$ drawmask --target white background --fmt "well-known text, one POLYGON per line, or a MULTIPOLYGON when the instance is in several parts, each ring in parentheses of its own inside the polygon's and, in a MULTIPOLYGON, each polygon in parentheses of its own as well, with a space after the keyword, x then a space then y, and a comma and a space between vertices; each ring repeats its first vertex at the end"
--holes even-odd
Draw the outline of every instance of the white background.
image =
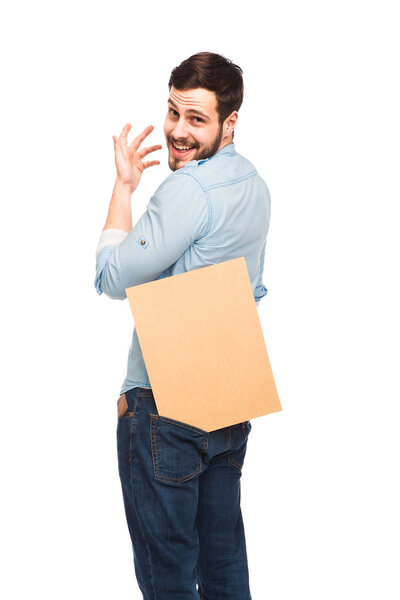
POLYGON ((148 142, 164 144, 158 155, 163 165, 147 170, 133 199, 134 223, 144 211, 151 194, 168 173, 163 131, 170 70, 194 52, 206 50, 225 54, 244 69, 245 95, 235 135, 236 150, 252 160, 271 189, 272 211, 264 274, 268 294, 258 309, 283 411, 254 420, 242 478, 242 507, 245 522, 253 600, 399 600, 399 562, 399 296, 399 64, 399 22, 394 1, 309 1, 243 2, 153 3, 84 1, 54 2, 10 2, 2 9, 0 31, 2 63, 1 126, 1 277, 2 293, 1 494, 2 597, 8 600, 31 598, 46 600, 141 598, 136 582, 117 469, 116 442, 116 403, 125 371, 133 324, 128 303, 97 295, 94 286, 95 250, 105 221, 115 176, 112 134, 118 135, 126 121, 133 125, 129 140, 150 123, 156 127, 148 142))

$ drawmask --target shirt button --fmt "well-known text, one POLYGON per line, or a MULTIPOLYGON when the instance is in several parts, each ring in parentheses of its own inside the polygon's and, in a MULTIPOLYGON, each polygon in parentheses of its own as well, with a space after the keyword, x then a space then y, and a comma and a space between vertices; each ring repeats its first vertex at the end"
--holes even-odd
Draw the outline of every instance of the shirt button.
POLYGON ((140 243, 142 244, 140 245, 145 245, 146 243, 146 242, 143 238, 140 243))

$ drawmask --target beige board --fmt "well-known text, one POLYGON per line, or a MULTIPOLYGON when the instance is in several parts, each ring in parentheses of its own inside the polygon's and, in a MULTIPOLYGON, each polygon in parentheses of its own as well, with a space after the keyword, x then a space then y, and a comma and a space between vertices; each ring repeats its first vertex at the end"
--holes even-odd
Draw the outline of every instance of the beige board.
POLYGON ((192 425, 208 432, 282 410, 277 392, 245 259, 242 257, 235 259, 132 287, 126 289, 139 341, 159 415, 192 425))

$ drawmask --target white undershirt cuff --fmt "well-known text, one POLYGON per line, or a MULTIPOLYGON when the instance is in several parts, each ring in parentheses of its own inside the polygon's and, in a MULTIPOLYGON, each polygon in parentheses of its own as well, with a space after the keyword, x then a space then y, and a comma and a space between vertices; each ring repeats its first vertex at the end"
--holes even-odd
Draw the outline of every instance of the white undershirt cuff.
POLYGON ((96 261, 100 251, 107 246, 117 245, 123 241, 129 233, 123 230, 114 228, 110 228, 102 231, 99 242, 98 247, 96 251, 96 261))

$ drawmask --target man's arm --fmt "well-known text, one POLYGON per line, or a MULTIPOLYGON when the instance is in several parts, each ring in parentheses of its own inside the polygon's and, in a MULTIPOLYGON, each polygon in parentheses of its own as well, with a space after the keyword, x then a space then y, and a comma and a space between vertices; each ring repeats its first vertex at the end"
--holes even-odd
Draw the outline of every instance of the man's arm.
POLYGON ((106 221, 103 231, 106 230, 113 229, 122 230, 128 233, 132 228, 132 221, 131 198, 133 191, 132 186, 117 179, 115 183, 106 221))
MULTIPOLYGON (((152 197, 144 214, 122 241, 116 245, 105 245, 100 241, 97 256, 95 286, 98 293, 104 293, 113 299, 126 299, 125 288, 155 280, 166 268, 175 263, 182 254, 197 240, 206 235, 209 227, 209 211, 207 199, 200 184, 181 168, 167 177, 152 197)), ((124 230, 115 228, 103 231, 104 236, 124 236, 124 230)))
POLYGON ((119 137, 113 136, 117 175, 105 225, 102 232, 96 254, 97 272, 100 264, 103 269, 114 245, 120 244, 132 228, 131 196, 139 183, 143 170, 151 166, 159 164, 158 160, 143 162, 144 156, 162 147, 159 145, 154 145, 139 151, 139 147, 143 140, 153 131, 153 126, 149 126, 128 145, 126 138, 132 126, 128 123, 124 127, 119 137), (109 248, 102 255, 99 261, 99 254, 105 248, 109 248))
POLYGON ((124 127, 119 137, 113 136, 116 168, 117 172, 115 185, 109 207, 107 218, 96 254, 96 259, 99 252, 104 246, 118 243, 123 240, 122 232, 128 233, 132 228, 131 196, 139 184, 142 172, 147 168, 156 164, 160 164, 158 160, 148 161, 143 161, 144 156, 156 150, 161 149, 161 145, 155 145, 139 150, 139 146, 143 141, 153 130, 153 126, 146 127, 144 131, 135 138, 129 147, 126 138, 132 126, 128 123, 124 127))

